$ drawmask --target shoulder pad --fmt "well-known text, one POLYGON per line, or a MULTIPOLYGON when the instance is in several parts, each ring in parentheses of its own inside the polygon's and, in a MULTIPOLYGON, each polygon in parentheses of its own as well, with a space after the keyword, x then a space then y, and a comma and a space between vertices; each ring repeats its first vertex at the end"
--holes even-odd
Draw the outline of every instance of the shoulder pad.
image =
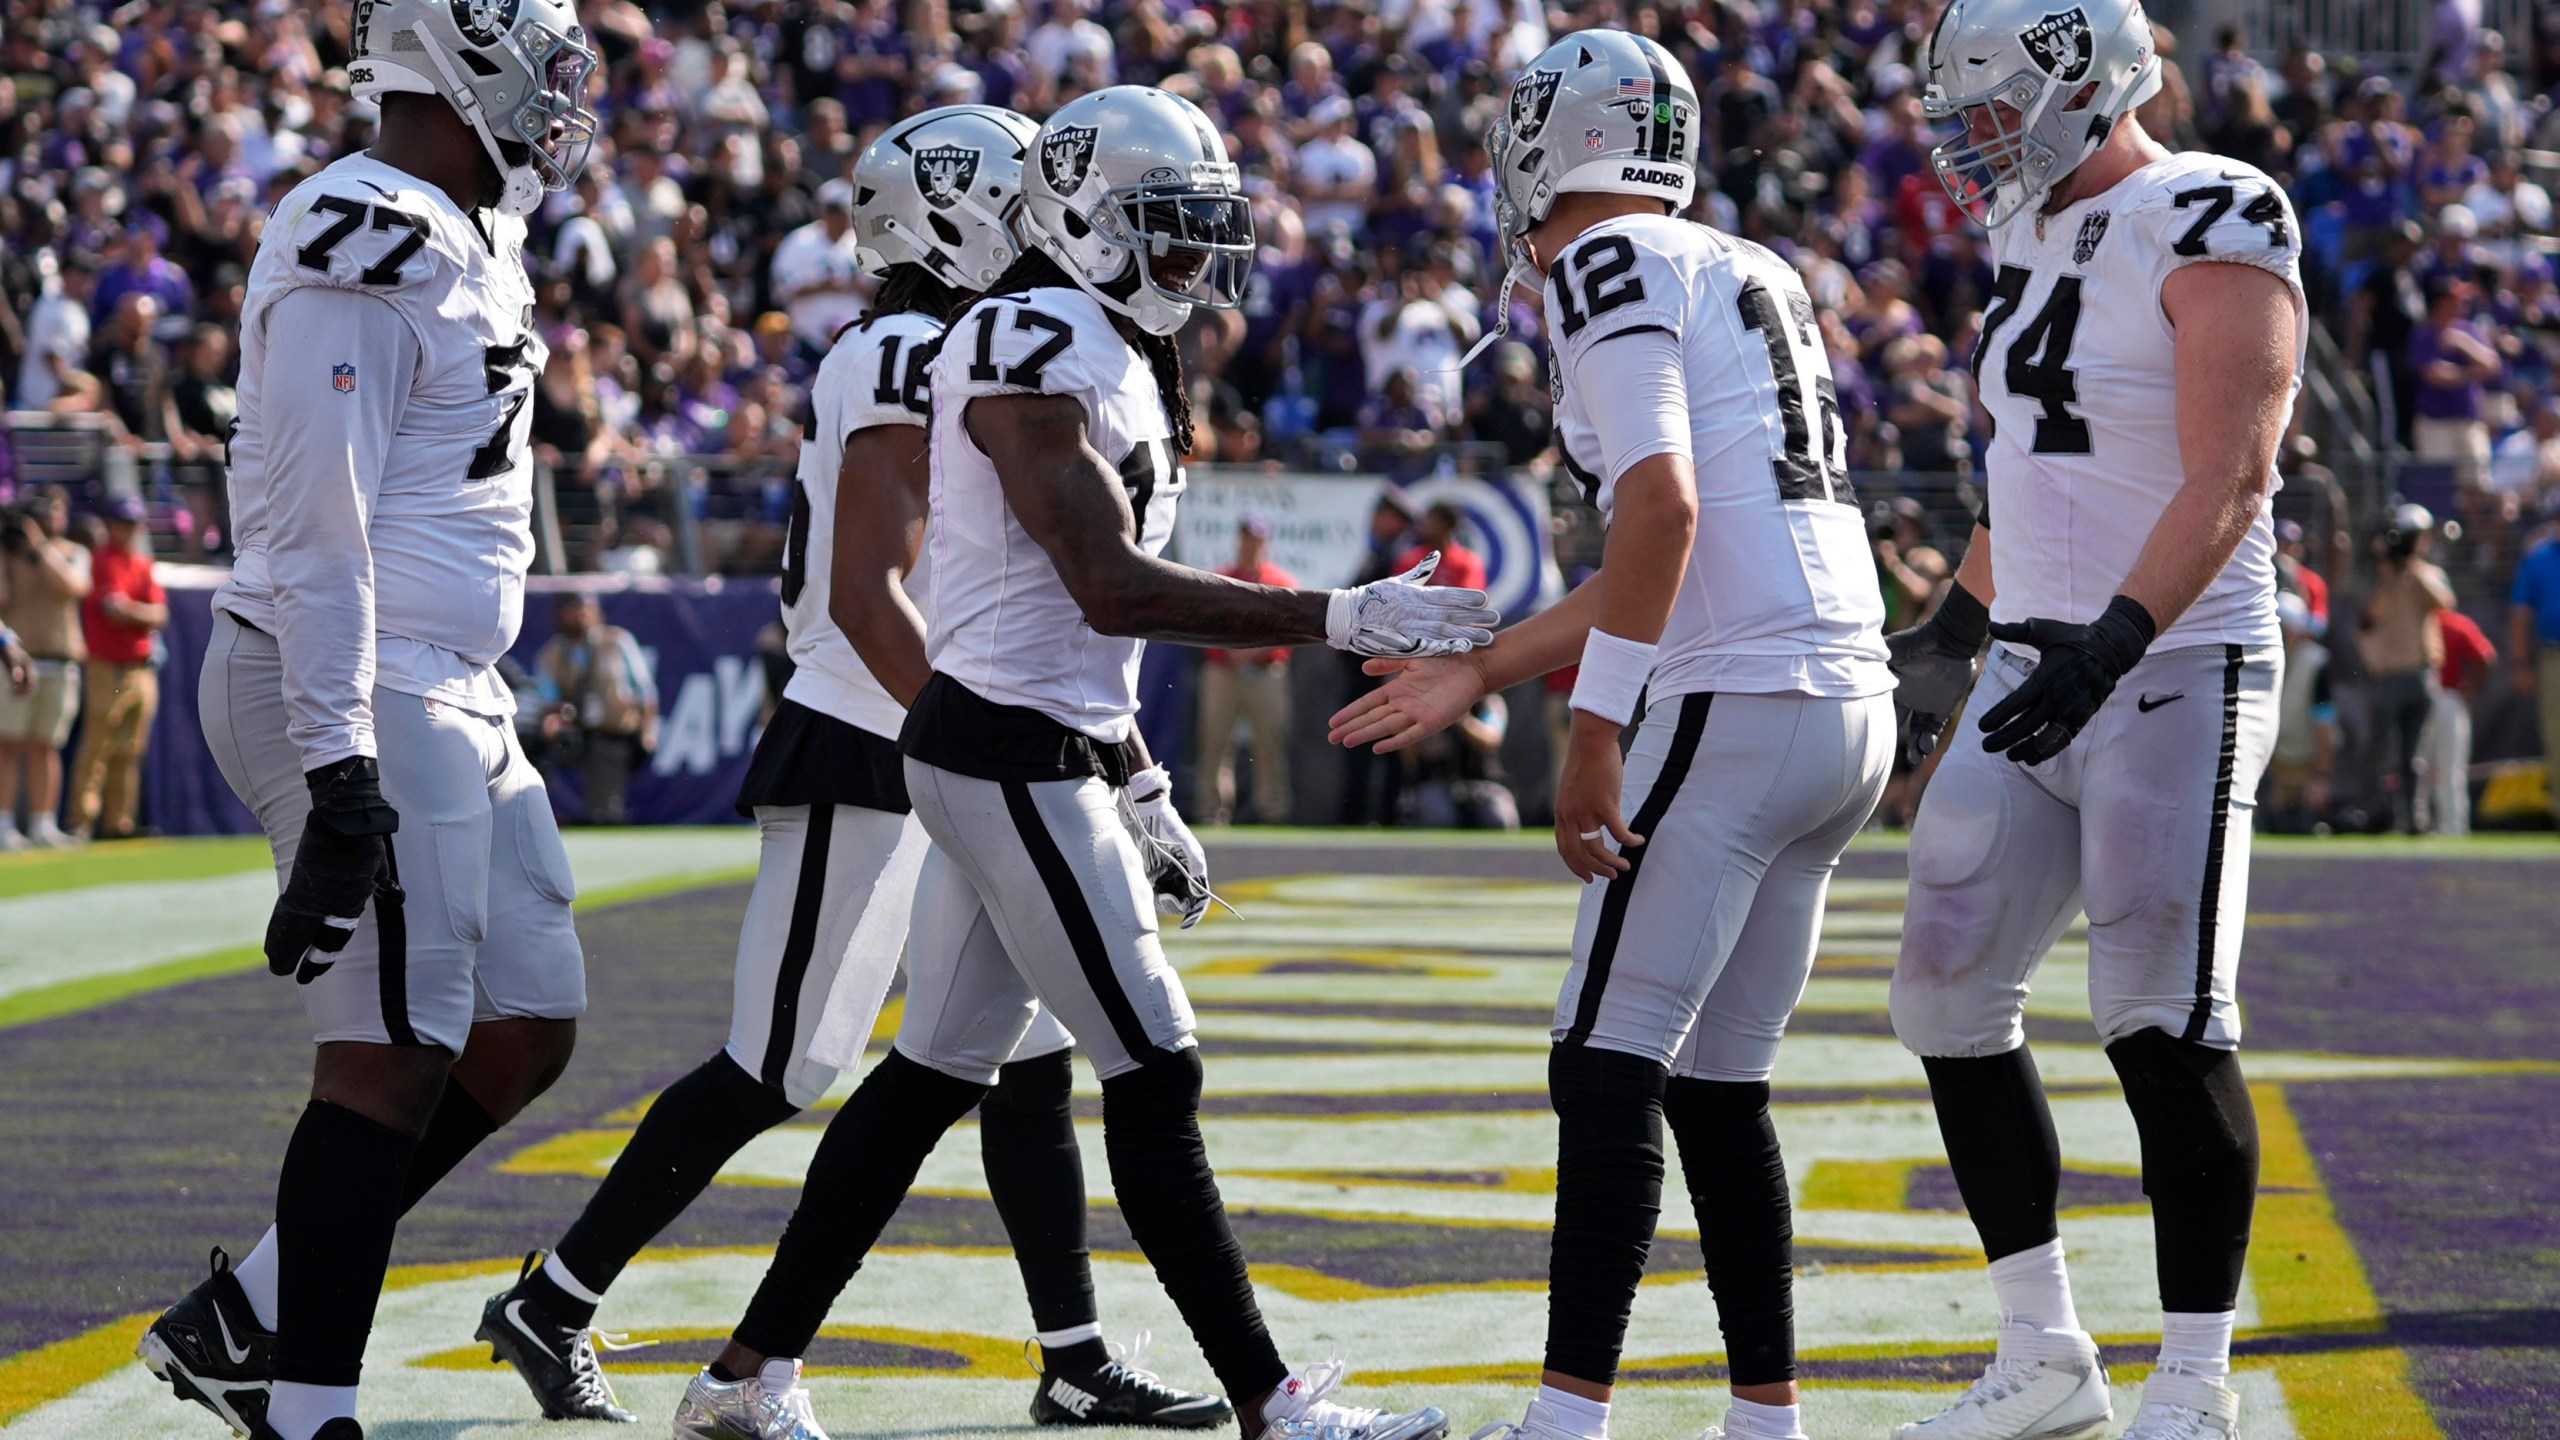
POLYGON ((2245 164, 2198 156, 2161 180, 2133 205, 2130 218, 2152 234, 2170 268, 2207 260, 2239 262, 2285 272, 2296 262, 2302 248, 2297 217, 2282 187, 2262 172, 2245 164))
POLYGON ((1126 354, 1127 346, 1098 304, 1078 291, 1050 288, 1022 294, 988 297, 973 304, 946 332, 936 379, 952 394, 1032 393, 1091 396, 1101 388, 1094 363, 1101 357, 1126 354))
POLYGON ((1574 240, 1550 269, 1548 280, 1555 329, 1563 348, 1574 352, 1630 330, 1657 330, 1680 334, 1691 294, 1684 267, 1662 247, 1656 235, 1605 225, 1574 240))

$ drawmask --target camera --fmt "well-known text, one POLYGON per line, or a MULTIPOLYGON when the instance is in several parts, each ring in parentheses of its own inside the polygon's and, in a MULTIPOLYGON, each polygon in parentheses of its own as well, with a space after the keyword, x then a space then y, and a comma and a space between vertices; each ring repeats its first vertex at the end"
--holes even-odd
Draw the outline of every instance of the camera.
POLYGON ((1898 518, 1891 502, 1877 501, 1870 509, 1867 527, 1870 541, 1881 541, 1893 539, 1897 532, 1898 518))

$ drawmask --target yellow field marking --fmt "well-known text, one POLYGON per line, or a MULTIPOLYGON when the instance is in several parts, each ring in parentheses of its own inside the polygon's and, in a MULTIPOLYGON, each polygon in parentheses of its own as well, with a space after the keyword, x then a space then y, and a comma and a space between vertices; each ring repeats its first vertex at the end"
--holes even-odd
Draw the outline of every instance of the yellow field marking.
POLYGON ((157 1317, 157 1311, 125 1317, 44 1347, 0 1360, 0 1425, 68 1394, 134 1361, 134 1348, 148 1324, 157 1317))

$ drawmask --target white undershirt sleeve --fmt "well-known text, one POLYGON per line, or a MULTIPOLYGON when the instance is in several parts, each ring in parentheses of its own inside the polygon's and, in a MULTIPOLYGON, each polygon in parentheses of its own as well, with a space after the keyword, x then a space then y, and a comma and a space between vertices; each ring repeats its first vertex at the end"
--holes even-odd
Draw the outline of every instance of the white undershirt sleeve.
POLYGON ((1679 338, 1668 331, 1646 327, 1605 337, 1582 349, 1571 362, 1570 385, 1582 395, 1594 398, 1587 410, 1600 446, 1601 470, 1605 482, 1612 485, 1638 462, 1668 452, 1694 460, 1690 411, 1679 338))
POLYGON ((305 772, 353 755, 376 755, 371 699, 375 676, 375 589, 368 527, 397 424, 422 356, 409 323, 384 300, 349 290, 308 285, 291 291, 266 311, 262 394, 269 411, 265 468, 270 495, 269 561, 275 589, 274 614, 283 668, 289 739, 299 748, 305 772))

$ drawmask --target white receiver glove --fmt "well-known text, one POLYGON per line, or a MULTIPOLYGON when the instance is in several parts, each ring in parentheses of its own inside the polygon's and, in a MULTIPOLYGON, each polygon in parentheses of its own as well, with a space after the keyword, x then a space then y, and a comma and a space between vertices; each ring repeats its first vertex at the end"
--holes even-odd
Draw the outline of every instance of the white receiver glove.
POLYGON ((1410 658, 1459 654, 1490 642, 1501 617, 1482 590, 1426 585, 1440 561, 1436 551, 1413 569, 1385 580, 1332 592, 1327 613, 1327 643, 1334 648, 1371 656, 1410 658))
POLYGON ((1160 765, 1133 774, 1123 794, 1123 818, 1137 844, 1161 913, 1182 916, 1181 928, 1190 929, 1203 919, 1213 898, 1208 883, 1208 860, 1205 850, 1171 802, 1169 773, 1160 765))

